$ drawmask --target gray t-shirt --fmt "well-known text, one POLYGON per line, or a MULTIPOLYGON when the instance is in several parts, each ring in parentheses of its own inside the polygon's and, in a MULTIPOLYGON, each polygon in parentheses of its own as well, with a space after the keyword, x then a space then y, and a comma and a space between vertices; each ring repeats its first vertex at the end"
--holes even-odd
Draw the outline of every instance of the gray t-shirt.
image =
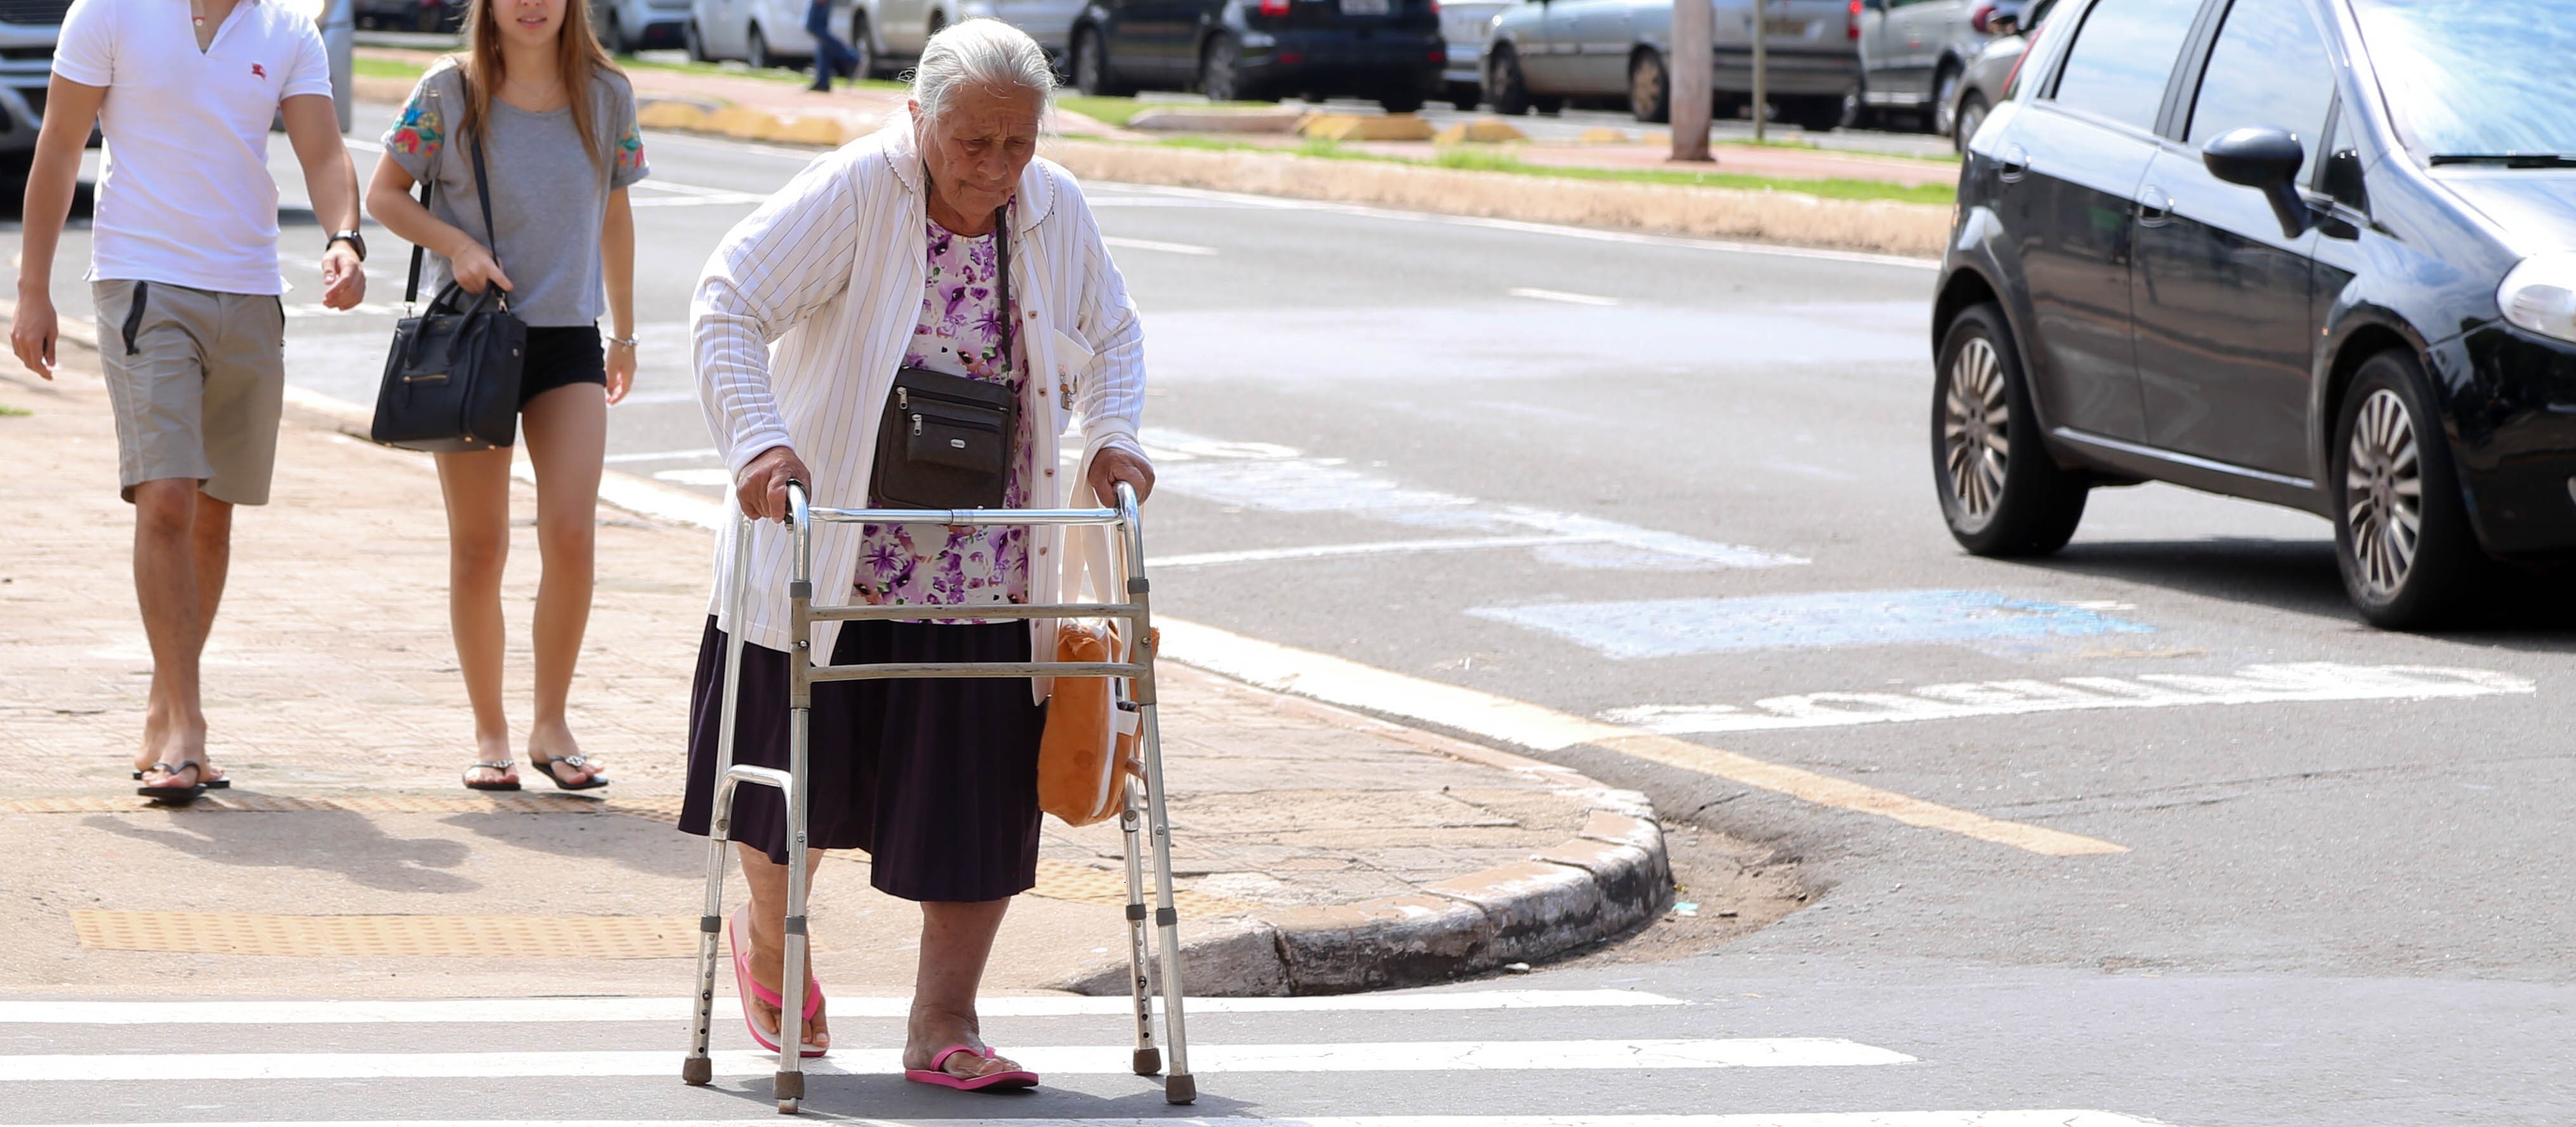
MULTIPOLYGON (((485 157, 497 243, 485 229, 476 192, 472 154, 456 136, 466 104, 462 72, 453 61, 441 61, 425 74, 396 124, 384 137, 384 153, 415 178, 433 184, 430 212, 489 247, 513 285, 510 306, 531 327, 593 325, 604 310, 601 230, 609 193, 647 176, 631 85, 623 76, 603 69, 595 74, 592 125, 602 163, 594 163, 576 131, 570 106, 548 113, 528 113, 493 97, 488 118, 485 157)), ((423 271, 421 298, 426 301, 450 281, 449 262, 432 252, 423 271)))

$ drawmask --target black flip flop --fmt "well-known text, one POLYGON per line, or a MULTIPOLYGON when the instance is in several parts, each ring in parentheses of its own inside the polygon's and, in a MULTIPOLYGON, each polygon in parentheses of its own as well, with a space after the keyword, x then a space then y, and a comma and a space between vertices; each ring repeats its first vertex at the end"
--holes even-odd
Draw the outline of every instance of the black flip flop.
POLYGON ((495 781, 478 781, 470 777, 475 769, 487 769, 503 772, 513 769, 514 763, 507 761, 474 763, 465 770, 464 786, 470 790, 497 792, 514 792, 522 789, 521 783, 514 779, 495 781))
POLYGON ((573 792, 607 786, 610 780, 594 774, 580 783, 566 783, 552 771, 553 765, 558 763, 580 769, 587 769, 586 757, 580 754, 545 760, 539 760, 531 756, 531 766, 555 785, 560 790, 573 792))
MULTIPOLYGON (((232 784, 228 777, 205 780, 204 785, 206 789, 215 790, 229 789, 232 784)), ((146 772, 142 770, 134 770, 131 776, 134 780, 141 780, 146 772)))
POLYGON ((210 788, 202 779, 203 764, 190 759, 175 766, 165 762, 157 762, 147 771, 157 771, 165 775, 174 777, 180 772, 193 769, 199 772, 199 781, 183 786, 176 785, 144 786, 137 788, 137 793, 159 803, 175 805, 186 805, 192 803, 210 788))

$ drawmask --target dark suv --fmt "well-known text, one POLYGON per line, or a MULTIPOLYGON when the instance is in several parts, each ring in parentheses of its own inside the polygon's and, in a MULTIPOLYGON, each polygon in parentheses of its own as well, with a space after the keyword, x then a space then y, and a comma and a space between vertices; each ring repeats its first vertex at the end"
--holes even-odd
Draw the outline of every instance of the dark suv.
POLYGON ((1074 23, 1068 68, 1077 88, 1084 94, 1125 94, 1141 87, 1198 89, 1215 101, 1354 96, 1378 100, 1389 112, 1412 112, 1446 89, 1441 80, 1447 57, 1435 0, 1091 0, 1074 23))
POLYGON ((2153 479, 2314 511, 2333 520, 2344 585, 2366 619, 2387 628, 2435 625, 2463 606, 2497 558, 2548 559, 2576 550, 2576 67, 2576 32, 2559 0, 2063 0, 1963 164, 1956 224, 1935 302, 1932 434, 1939 499, 1955 539, 1979 555, 2051 553, 2072 536, 2091 487, 2153 479))

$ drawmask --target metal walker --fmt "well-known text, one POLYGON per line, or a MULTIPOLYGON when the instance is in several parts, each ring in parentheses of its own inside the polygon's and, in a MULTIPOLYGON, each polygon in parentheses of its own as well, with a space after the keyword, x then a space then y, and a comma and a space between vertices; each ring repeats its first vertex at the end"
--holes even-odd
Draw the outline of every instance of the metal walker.
MULTIPOLYGON (((1188 1064, 1169 832, 1156 710, 1154 650, 1140 521, 1133 489, 1120 482, 1114 509, 992 510, 885 510, 813 508, 801 482, 787 490, 793 541, 791 584, 790 768, 786 771, 732 763, 753 520, 743 517, 736 530, 732 578, 724 598, 733 632, 727 646, 693 1021, 682 1077, 689 1085, 707 1085, 714 1075, 709 1050, 730 823, 736 785, 744 783, 776 787, 788 808, 789 883, 781 998, 802 1000, 806 991, 808 728, 812 687, 816 682, 906 678, 1079 676, 1129 678, 1140 721, 1139 749, 1144 778, 1125 780, 1125 808, 1118 818, 1125 837, 1131 999, 1137 1037, 1132 1067, 1138 1076, 1162 1073, 1162 1053, 1155 1043, 1147 967, 1147 939, 1140 834, 1150 824, 1164 1017, 1172 1058, 1164 1093, 1169 1104, 1193 1103, 1197 1092, 1188 1064), (1109 618, 1127 623, 1124 662, 939 663, 831 665, 811 661, 811 627, 816 622, 920 619, 925 606, 813 605, 810 530, 815 522, 1108 527, 1126 602, 1097 604, 980 604, 956 609, 978 619, 1109 618)), ((805 1092, 798 1033, 785 1016, 802 1008, 794 1001, 782 1006, 774 1092, 780 1114, 796 1114, 805 1092)))

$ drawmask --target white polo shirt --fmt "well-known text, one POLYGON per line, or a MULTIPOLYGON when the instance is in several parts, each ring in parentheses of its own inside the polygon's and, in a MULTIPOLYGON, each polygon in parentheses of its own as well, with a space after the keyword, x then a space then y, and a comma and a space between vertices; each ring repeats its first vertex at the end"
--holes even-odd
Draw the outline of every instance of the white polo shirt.
POLYGON ((266 165, 270 128, 284 98, 332 92, 325 48, 314 20, 274 0, 239 0, 202 53, 196 45, 189 0, 76 0, 65 18, 53 64, 54 73, 74 83, 107 88, 99 123, 106 142, 106 163, 97 188, 90 278, 161 282, 229 293, 281 294, 285 287, 278 268, 277 186, 266 165))

